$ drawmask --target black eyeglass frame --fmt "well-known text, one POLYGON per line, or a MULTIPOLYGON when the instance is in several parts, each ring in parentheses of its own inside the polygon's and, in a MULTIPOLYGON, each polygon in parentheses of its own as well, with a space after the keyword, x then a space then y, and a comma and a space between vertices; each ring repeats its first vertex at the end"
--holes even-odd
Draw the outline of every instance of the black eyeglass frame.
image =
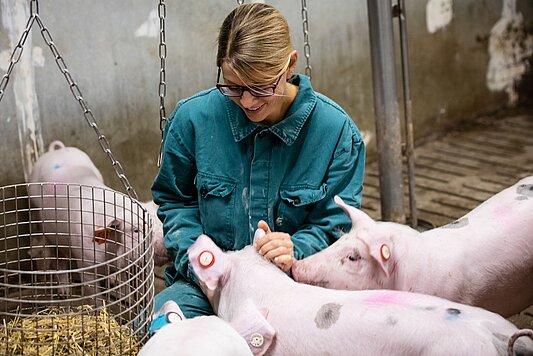
POLYGON ((216 83, 216 87, 222 95, 229 97, 242 97, 244 91, 248 91, 252 96, 257 97, 267 97, 271 96, 275 94, 275 90, 279 84, 280 80, 284 73, 279 76, 275 83, 269 85, 261 86, 248 86, 230 85, 220 84, 219 82, 221 71, 221 67, 218 67, 217 79, 216 83), (237 95, 232 95, 228 92, 224 92, 224 87, 233 90, 237 90, 241 93, 237 95), (267 92, 272 89, 272 92, 267 92))

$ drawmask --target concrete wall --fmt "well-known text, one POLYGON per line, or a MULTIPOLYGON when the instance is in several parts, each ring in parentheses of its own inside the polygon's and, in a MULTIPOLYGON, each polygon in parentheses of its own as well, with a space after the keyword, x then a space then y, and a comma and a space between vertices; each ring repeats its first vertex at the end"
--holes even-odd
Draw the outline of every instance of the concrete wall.
MULTIPOLYGON (((533 3, 529 0, 406 0, 409 31, 411 82, 415 136, 421 138, 438 133, 476 116, 531 102, 531 60, 533 49, 533 3)), ((93 112, 100 130, 108 139, 115 157, 121 162, 128 178, 143 200, 150 197, 149 188, 157 171, 156 162, 160 144, 158 83, 159 75, 157 1, 51 0, 40 2, 39 12, 66 64, 93 112)), ((34 30, 27 40, 21 60, 16 66, 0 106, 0 154, 3 162, 0 171, 0 185, 21 183, 36 152, 56 138, 85 150, 102 171, 109 186, 123 190, 106 155, 102 152, 94 132, 85 120, 39 31, 34 30)), ((314 87, 343 106, 370 139, 369 152, 371 158, 375 156, 373 108, 366 1, 328 0, 307 0, 314 87)), ((217 29, 227 13, 236 5, 236 1, 224 0, 183 1, 167 0, 167 93, 166 108, 169 115, 177 101, 214 84, 216 78, 215 57, 217 29)), ((13 48, 26 24, 29 8, 26 0, 0 0, 0 73, 5 72, 13 48)), ((300 52, 299 70, 303 72, 305 66, 300 1, 269 1, 286 15, 291 26, 295 46, 300 52)))

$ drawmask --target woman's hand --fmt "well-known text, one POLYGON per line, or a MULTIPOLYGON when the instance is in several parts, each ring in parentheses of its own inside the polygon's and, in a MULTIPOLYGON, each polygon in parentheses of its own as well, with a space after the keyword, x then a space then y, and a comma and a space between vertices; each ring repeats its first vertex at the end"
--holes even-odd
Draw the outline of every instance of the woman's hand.
POLYGON ((294 259, 294 246, 291 237, 288 233, 278 232, 272 232, 265 221, 261 220, 258 224, 258 228, 263 229, 266 233, 263 237, 259 238, 255 241, 255 246, 258 252, 285 272, 291 269, 294 259))

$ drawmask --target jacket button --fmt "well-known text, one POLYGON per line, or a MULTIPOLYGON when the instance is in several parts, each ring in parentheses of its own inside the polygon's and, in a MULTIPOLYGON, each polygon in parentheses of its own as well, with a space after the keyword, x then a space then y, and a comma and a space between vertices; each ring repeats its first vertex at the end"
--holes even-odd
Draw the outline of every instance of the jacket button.
POLYGON ((202 187, 200 191, 201 196, 204 198, 206 197, 208 192, 206 188, 204 187, 202 187))

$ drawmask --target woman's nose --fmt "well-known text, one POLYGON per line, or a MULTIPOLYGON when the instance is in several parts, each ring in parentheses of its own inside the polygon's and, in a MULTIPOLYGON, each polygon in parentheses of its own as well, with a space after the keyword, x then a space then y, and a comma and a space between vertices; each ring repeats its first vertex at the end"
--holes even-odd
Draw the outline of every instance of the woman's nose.
POLYGON ((242 95, 240 99, 241 105, 248 109, 251 108, 253 108, 254 102, 256 101, 256 97, 255 97, 249 93, 251 92, 245 90, 242 95))

